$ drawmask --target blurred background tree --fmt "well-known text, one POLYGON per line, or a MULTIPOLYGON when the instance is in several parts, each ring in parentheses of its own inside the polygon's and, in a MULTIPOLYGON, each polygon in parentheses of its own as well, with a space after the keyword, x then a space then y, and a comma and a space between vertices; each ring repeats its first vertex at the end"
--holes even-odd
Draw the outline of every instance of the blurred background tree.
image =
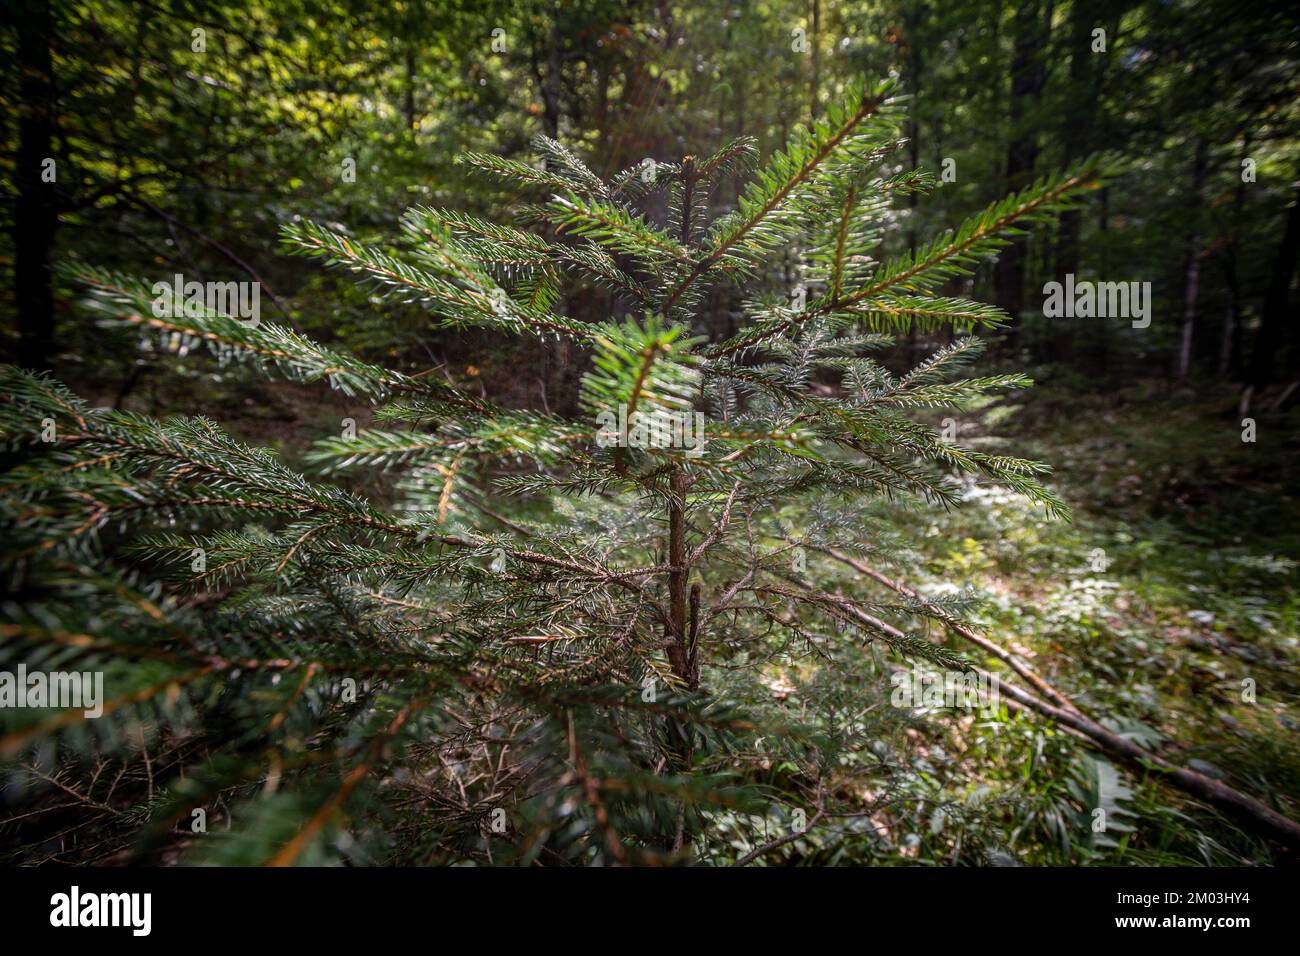
MULTIPOLYGON (((509 197, 452 164, 464 147, 521 156, 535 131, 565 139, 601 174, 754 134, 763 157, 854 80, 896 71, 914 98, 909 161, 950 175, 932 207, 900 209, 892 247, 914 244, 924 215, 947 221, 1099 147, 1119 150, 1136 160, 1132 174, 1048 232, 1022 240, 975 281, 1022 321, 1006 334, 1002 353, 1103 388, 1130 377, 1216 377, 1244 385, 1286 385, 1295 374, 1295 324, 1290 318, 1300 234, 1294 184, 1298 176, 1297 21, 1283 6, 1193 2, 800 2, 404 2, 383 7, 359 2, 73 2, 21 0, 3 31, 5 243, 0 248, 7 353, 30 367, 96 363, 67 377, 96 381, 119 402, 151 373, 131 348, 103 342, 48 271, 51 261, 72 256, 119 268, 261 280, 272 310, 311 330, 422 367, 455 360, 459 346, 423 329, 418 314, 368 311, 364 300, 279 254, 274 239, 279 224, 295 215, 344 224, 364 239, 379 239, 409 201, 499 214, 509 197), (1154 325, 1140 332, 1117 320, 1044 319, 1039 289, 1063 274, 1154 283, 1154 325)), ((562 405, 574 386, 563 356, 549 356, 537 386, 562 405)), ((519 388, 514 356, 503 355, 500 369, 483 369, 489 390, 519 388)), ((723 289, 712 304, 717 329, 734 321, 735 297, 723 289)), ((568 306, 583 318, 598 315, 609 303, 588 295, 568 306)), ((735 202, 738 178, 713 196, 720 208, 735 202)))

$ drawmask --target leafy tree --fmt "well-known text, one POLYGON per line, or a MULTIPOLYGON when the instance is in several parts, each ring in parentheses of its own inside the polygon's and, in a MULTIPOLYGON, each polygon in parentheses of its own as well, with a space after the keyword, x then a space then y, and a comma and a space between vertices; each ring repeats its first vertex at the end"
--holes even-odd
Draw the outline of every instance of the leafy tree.
MULTIPOLYGON (((845 811, 871 728, 901 715, 865 716, 854 708, 888 696, 889 657, 959 672, 972 664, 912 626, 925 618, 959 625, 964 602, 850 599, 818 561, 829 551, 902 555, 907 547, 872 519, 877 501, 955 507, 965 481, 997 481, 1060 515, 1042 464, 962 447, 909 418, 910 409, 959 407, 998 390, 1029 385, 1022 374, 958 377, 1004 314, 976 301, 940 293, 1032 224, 1057 217, 1107 172, 1095 158, 1000 201, 961 225, 890 260, 879 255, 894 199, 931 190, 929 174, 887 166, 902 142, 890 82, 862 87, 793 137, 750 181, 733 210, 719 214, 713 191, 756 153, 745 137, 708 156, 631 167, 605 181, 556 140, 538 138, 538 165, 472 152, 463 162, 533 193, 520 228, 420 206, 404 214, 402 251, 394 255, 307 220, 284 227, 285 248, 350 273, 389 301, 420 305, 433 325, 557 342, 589 356, 577 417, 500 405, 433 377, 393 372, 314 342, 272 321, 247 323, 210 309, 158 309, 151 283, 82 265, 70 268, 106 325, 127 327, 156 349, 212 352, 303 383, 322 382, 375 406, 374 428, 317 441, 303 475, 202 417, 164 420, 93 408, 51 378, 7 368, 0 424, 11 454, 3 481, 4 563, 23 600, 5 606, 2 659, 49 671, 104 671, 109 692, 102 720, 7 710, 0 749, 24 781, 54 781, 97 815, 87 855, 283 864, 347 858, 362 862, 623 863, 748 860, 804 836, 811 822, 845 811), (871 356, 911 328, 964 333, 901 376, 871 356), (745 324, 731 337, 716 336, 700 305, 719 282, 748 289, 745 324), (598 324, 574 320, 555 306, 573 284, 606 289, 620 315, 598 324), (841 681, 807 680, 805 710, 787 710, 788 668, 809 660, 841 681), (795 289, 763 291, 766 264, 793 248, 802 269, 795 289), (761 846, 752 828, 776 806, 786 835, 761 846), (104 788, 119 768, 140 806, 126 812, 104 788), (193 837, 195 810, 230 824, 193 837), (681 440, 699 412, 705 417, 703 446, 681 440), (640 211, 655 202, 669 214, 657 223, 640 211), (631 434, 606 435, 622 414, 631 434)), ((22 859, 40 859, 61 818, 56 812, 21 823, 22 859)))

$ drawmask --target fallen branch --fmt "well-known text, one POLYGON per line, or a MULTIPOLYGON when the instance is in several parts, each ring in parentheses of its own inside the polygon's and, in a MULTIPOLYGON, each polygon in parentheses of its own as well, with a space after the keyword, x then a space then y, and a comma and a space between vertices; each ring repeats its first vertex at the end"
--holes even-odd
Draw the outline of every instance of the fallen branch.
MULTIPOLYGON (((944 620, 945 625, 956 634, 1006 664, 1044 696, 1063 709, 1075 713, 1082 713, 1076 705, 1038 674, 1022 659, 964 626, 948 620, 944 620)), ((857 559, 835 549, 814 545, 805 545, 812 549, 831 556, 890 589, 914 601, 931 611, 935 610, 932 604, 910 587, 894 581, 857 559)))
POLYGON ((793 831, 789 834, 757 847, 731 865, 734 867, 744 867, 760 856, 766 853, 800 839, 813 829, 825 814, 825 795, 823 783, 819 780, 816 812, 812 818, 808 820, 803 828, 793 831))
MULTIPOLYGON (((1156 778, 1239 818, 1253 830, 1295 851, 1300 851, 1300 824, 1256 799, 1206 775, 1176 765, 1110 730, 1083 714, 1063 695, 1007 651, 961 625, 946 621, 949 630, 1004 662, 1057 704, 1049 703, 1008 682, 998 679, 999 692, 1020 708, 1030 710, 1049 718, 1080 736, 1106 754, 1137 769, 1159 771, 1156 778)), ((889 588, 933 609, 932 605, 912 589, 891 580, 862 562, 829 548, 807 545, 841 561, 889 588)), ((871 626, 904 638, 903 632, 855 608, 855 615, 871 626)), ((997 677, 980 670, 984 678, 997 677)))

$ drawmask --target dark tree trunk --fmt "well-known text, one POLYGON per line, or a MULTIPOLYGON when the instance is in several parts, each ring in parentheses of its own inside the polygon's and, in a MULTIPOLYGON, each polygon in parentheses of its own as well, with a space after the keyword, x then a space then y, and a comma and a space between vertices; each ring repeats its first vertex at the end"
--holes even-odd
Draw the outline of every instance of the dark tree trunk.
MULTIPOLYGON (((20 335, 20 365, 37 370, 48 369, 53 341, 53 282, 50 270, 57 224, 56 182, 43 182, 44 162, 52 157, 54 117, 54 94, 51 52, 53 24, 49 0, 22 0, 15 18, 19 83, 19 143, 15 176, 18 189, 13 227, 14 247, 14 288, 20 335)), ((55 171, 67 177, 68 169, 55 171)))
MULTIPOLYGON (((1007 191, 1018 191, 1030 182, 1038 154, 1038 142, 1031 123, 1026 123, 1026 114, 1035 108, 1046 80, 1043 50, 1050 36, 1051 2, 1044 8, 1037 2, 1025 2, 1016 10, 1014 55, 1011 73, 1010 114, 1012 137, 1008 150, 1005 179, 1007 191)), ((1024 311, 1024 293, 1026 246, 1023 239, 1016 239, 999 256, 994 274, 995 296, 998 304, 1015 319, 1024 311)))
POLYGON ((416 72, 415 55, 413 46, 408 46, 405 52, 405 64, 404 116, 406 129, 413 130, 416 124, 415 101, 416 72))
POLYGON ((1193 165, 1192 215, 1195 223, 1189 244, 1184 286, 1184 316, 1177 371, 1178 379, 1186 378, 1190 372, 1200 284, 1202 234, 1200 225, 1203 203, 1203 195, 1208 165, 1208 143, 1205 136, 1198 137, 1193 165))
MULTIPOLYGON (((906 47, 906 70, 905 79, 909 94, 913 97, 912 106, 908 111, 907 130, 907 145, 910 168, 915 169, 920 166, 920 134, 918 110, 918 100, 922 83, 923 63, 918 33, 920 19, 926 14, 922 4, 909 4, 904 12, 902 41, 906 47)), ((919 195, 913 190, 908 197, 908 219, 907 244, 909 252, 915 252, 918 243, 917 222, 919 195)), ((904 347, 905 353, 904 359, 910 367, 917 349, 917 330, 914 324, 909 327, 904 347)))
MULTIPOLYGON (((1070 52, 1069 89, 1065 101, 1065 122, 1061 132, 1066 162, 1077 160, 1087 153, 1092 134, 1092 116, 1098 94, 1099 78, 1106 62, 1096 63, 1097 55, 1092 52, 1093 9, 1081 0, 1071 3, 1069 48, 1070 52)), ((1082 209, 1071 209, 1061 213, 1058 230, 1055 273, 1057 280, 1063 282, 1068 274, 1079 275, 1082 209)), ((1053 331, 1053 355, 1058 362, 1071 362, 1074 350, 1074 326, 1068 321, 1057 324, 1053 331)), ((1104 327, 1099 327, 1089 335, 1105 335, 1104 327)))
POLYGON ((1241 315, 1239 282, 1237 272, 1235 256, 1230 252, 1224 259, 1223 266, 1225 285, 1228 293, 1221 330, 1218 359, 1216 367, 1217 375, 1221 378, 1229 378, 1235 370, 1241 315))
POLYGON ((597 131, 598 155, 600 160, 607 165, 610 160, 609 149, 609 90, 611 75, 609 64, 602 59, 597 68, 596 98, 594 110, 594 121, 597 131))
POLYGON ((812 68, 810 87, 810 116, 812 123, 818 119, 818 91, 820 80, 820 58, 819 45, 820 23, 820 0, 812 0, 812 17, 811 46, 812 68))
POLYGON ((1294 317, 1288 314, 1288 299, 1300 249, 1300 184, 1293 188, 1293 199, 1288 212, 1285 229, 1273 264, 1269 286, 1263 309, 1261 326, 1255 341, 1250 370, 1250 383, 1259 388, 1273 381, 1277 366, 1277 355, 1288 338, 1288 332, 1294 333, 1294 317))
POLYGON ((669 545, 668 562, 675 569, 669 572, 669 641, 668 654, 674 674, 687 684, 691 684, 688 638, 687 608, 688 596, 685 534, 686 530, 685 500, 689 481, 680 469, 674 469, 670 479, 671 502, 669 506, 669 545))
MULTIPOLYGON (((1066 161, 1071 161, 1080 157, 1085 151, 1090 138, 1091 112, 1083 101, 1083 96, 1094 92, 1090 79, 1094 55, 1091 49, 1092 22, 1087 5, 1076 0, 1071 8, 1069 90, 1065 106, 1068 111, 1062 134, 1066 161)), ((1081 228, 1081 210, 1071 209, 1061 214, 1057 248, 1057 276, 1060 280, 1067 274, 1078 274, 1079 262, 1079 239, 1081 228)))
MULTIPOLYGON (((1234 193, 1231 230, 1221 261, 1227 293, 1227 298, 1221 330, 1216 373, 1221 378, 1228 378, 1238 370, 1238 362, 1241 322, 1241 301, 1238 268, 1240 242, 1239 225, 1242 219, 1245 202, 1245 181, 1239 176, 1234 193)), ((1248 128, 1243 133, 1241 159, 1248 157, 1251 149, 1251 134, 1248 128)))
POLYGON ((559 139, 560 101, 562 78, 561 44, 563 36, 558 19, 552 19, 549 34, 544 41, 546 48, 545 68, 541 64, 540 52, 537 48, 537 43, 541 38, 535 35, 532 53, 533 70, 543 105, 543 124, 546 135, 553 139, 559 139))

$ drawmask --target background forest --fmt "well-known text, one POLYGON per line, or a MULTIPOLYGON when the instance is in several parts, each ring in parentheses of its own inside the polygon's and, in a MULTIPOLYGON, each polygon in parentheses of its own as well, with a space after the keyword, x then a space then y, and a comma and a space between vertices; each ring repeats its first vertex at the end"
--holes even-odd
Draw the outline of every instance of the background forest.
MULTIPOLYGON (((5 372, 1 663, 107 669, 115 712, 82 727, 0 711, 0 862, 1210 865, 1277 862, 1295 851, 1300 805, 1300 541, 1295 462, 1300 443, 1300 19, 1284 5, 1178 1, 864 2, 90 2, 13 0, 0 36, 3 118, 0 308, 6 361, 50 379, 5 372), (148 448, 120 468, 184 445, 246 500, 298 488, 342 523, 380 521, 355 501, 428 519, 460 556, 388 550, 370 538, 314 539, 326 525, 273 526, 251 511, 175 515, 146 529, 104 519, 90 540, 33 485, 113 457, 104 434, 148 448), (776 329, 817 301, 833 319, 841 282, 879 262, 923 263, 943 233, 1009 197, 1051 194, 1064 170, 1082 170, 1086 188, 916 292, 991 305, 953 322, 883 318, 770 340, 770 367, 739 348, 760 313, 776 329), (613 456, 616 480, 569 456, 557 420, 594 422, 594 393, 756 421, 764 456, 738 487, 675 459, 661 471, 613 456), (937 470, 900 476, 836 472, 836 492, 762 509, 813 484, 787 469, 779 426, 819 421, 833 402, 931 388, 884 423, 845 417, 858 440, 887 441, 937 470), (159 334, 125 320, 173 275, 261 283, 261 323, 286 337, 209 350, 215 325, 159 334), (543 334, 511 334, 479 315, 452 316, 380 275, 407 256, 476 294, 509 277, 512 298, 565 322, 543 334), (894 700, 900 673, 972 664, 1024 681, 1067 720, 1015 703, 991 711, 894 700), (1066 280, 1150 283, 1149 319, 1048 315, 1044 284, 1066 280), (630 579, 623 566, 665 569, 666 642, 642 644, 637 617, 581 593, 630 579), (792 212, 746 256, 698 257, 691 229, 750 214, 766 188, 792 212), (871 159, 885 197, 856 261, 821 235, 871 159), (81 458, 35 459, 42 419, 115 411, 81 458), (431 629, 446 638, 416 669, 457 683, 453 697, 396 694, 385 671, 431 629), (181 685, 171 637, 140 637, 154 626, 193 635, 230 676, 181 685), (812 194, 780 194, 832 139, 854 156, 812 194), (492 578, 522 553, 550 559, 555 577, 492 578), (301 662, 253 687, 233 660, 301 662), (672 358, 663 377, 627 384, 645 350, 672 358), (836 136, 879 93, 881 126, 836 136), (235 566, 215 576, 189 562, 198 544, 235 566), (678 569, 716 544, 727 553, 693 578, 678 569), (727 274, 677 301, 705 262, 727 274), (695 655, 697 622, 716 643, 703 673, 695 655), (937 382, 959 352, 965 378, 940 395, 937 382), (462 445, 411 444, 422 428, 462 445)), ((194 461, 129 477, 139 501, 196 473, 194 461)))

